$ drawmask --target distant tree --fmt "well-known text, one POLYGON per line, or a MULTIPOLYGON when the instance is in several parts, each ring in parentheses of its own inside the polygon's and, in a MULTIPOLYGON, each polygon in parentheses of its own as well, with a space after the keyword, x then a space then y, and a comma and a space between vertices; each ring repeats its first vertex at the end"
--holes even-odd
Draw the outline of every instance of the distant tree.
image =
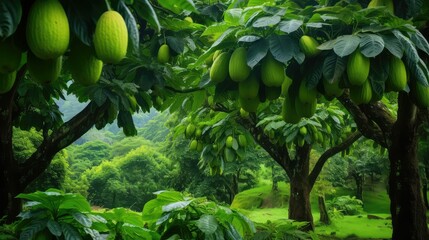
POLYGON ((137 210, 141 210, 145 202, 153 198, 153 192, 168 188, 168 182, 170 172, 174 169, 174 164, 154 147, 144 145, 131 151, 124 156, 120 156, 113 159, 104 161, 99 165, 87 170, 82 177, 82 181, 87 183, 87 192, 88 198, 93 204, 109 208, 118 207, 127 207, 137 210))

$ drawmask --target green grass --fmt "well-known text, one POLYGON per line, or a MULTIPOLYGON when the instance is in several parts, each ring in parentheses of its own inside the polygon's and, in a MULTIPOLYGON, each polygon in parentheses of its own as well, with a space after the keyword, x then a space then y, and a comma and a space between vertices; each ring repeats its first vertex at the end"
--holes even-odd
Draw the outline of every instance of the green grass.
POLYGON ((271 186, 269 185, 262 186, 243 191, 236 195, 231 205, 231 208, 242 209, 247 209, 281 207, 286 207, 288 203, 289 193, 289 184, 283 183, 279 183, 279 190, 276 194, 271 191, 271 186))
MULTIPOLYGON (((316 225, 316 233, 320 235, 329 236, 334 236, 340 238, 345 238, 350 236, 354 236, 360 239, 387 239, 391 238, 392 232, 391 220, 381 219, 368 219, 366 215, 361 215, 357 216, 345 216, 339 219, 334 219, 332 225, 316 225)), ((376 215, 385 218, 389 216, 388 214, 378 214, 376 215)))
MULTIPOLYGON (((319 211, 317 201, 317 194, 312 194, 310 199, 313 216, 314 221, 316 225, 316 233, 323 237, 320 239, 390 239, 392 233, 391 220, 386 219, 389 215, 389 199, 385 189, 382 185, 372 186, 372 190, 366 189, 364 192, 364 212, 358 216, 344 216, 340 218, 333 219, 331 225, 322 225, 319 221, 319 211), (368 219, 367 214, 373 214, 383 219, 368 219)), ((238 194, 232 203, 231 207, 238 210, 254 222, 261 223, 265 223, 268 221, 287 220, 288 214, 288 206, 287 199, 289 195, 289 185, 282 182, 279 186, 279 194, 271 194, 271 186, 262 186, 244 191, 238 194), (282 201, 281 204, 272 204, 277 201, 282 201)), ((354 196, 354 191, 343 188, 338 188, 335 196, 347 195, 354 196)), ((333 196, 328 196, 327 200, 331 199, 333 196)))

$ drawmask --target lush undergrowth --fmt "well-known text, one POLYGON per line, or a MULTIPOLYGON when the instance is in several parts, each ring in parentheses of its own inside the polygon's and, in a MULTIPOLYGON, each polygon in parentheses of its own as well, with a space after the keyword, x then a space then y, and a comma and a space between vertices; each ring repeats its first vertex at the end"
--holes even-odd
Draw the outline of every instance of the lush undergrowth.
MULTIPOLYGON (((350 216, 339 216, 332 218, 332 223, 329 225, 322 225, 319 220, 319 211, 317 203, 317 194, 311 195, 311 203, 314 221, 316 225, 316 233, 321 236, 321 239, 390 239, 392 232, 391 220, 389 218, 389 199, 382 185, 368 189, 364 193, 364 211, 358 215, 350 216), (376 219, 369 219, 367 215, 373 215, 376 219)), ((268 221, 279 221, 283 220, 287 221, 288 211, 288 205, 289 185, 282 182, 279 186, 279 191, 275 194, 271 192, 271 186, 262 186, 244 191, 238 194, 230 207, 237 209, 253 221, 257 223, 265 223, 268 221), (270 207, 265 203, 280 202, 282 203, 270 207)), ((342 188, 338 188, 334 196, 327 196, 327 202, 335 196, 350 195, 354 195, 352 190, 342 188)))

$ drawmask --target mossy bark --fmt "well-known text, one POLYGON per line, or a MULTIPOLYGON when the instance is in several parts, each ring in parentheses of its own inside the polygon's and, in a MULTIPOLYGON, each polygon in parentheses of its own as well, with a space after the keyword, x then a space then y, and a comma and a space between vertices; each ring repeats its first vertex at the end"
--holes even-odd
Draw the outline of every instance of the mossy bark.
POLYGON ((417 120, 417 108, 411 101, 407 93, 400 93, 398 100, 399 109, 397 122, 393 126, 391 138, 392 143, 389 149, 390 170, 389 183, 389 196, 391 200, 391 208, 393 231, 392 239, 417 240, 429 239, 429 235, 426 217, 426 208, 423 201, 419 173, 419 164, 417 156, 417 142, 418 140, 417 131, 419 123, 417 120))

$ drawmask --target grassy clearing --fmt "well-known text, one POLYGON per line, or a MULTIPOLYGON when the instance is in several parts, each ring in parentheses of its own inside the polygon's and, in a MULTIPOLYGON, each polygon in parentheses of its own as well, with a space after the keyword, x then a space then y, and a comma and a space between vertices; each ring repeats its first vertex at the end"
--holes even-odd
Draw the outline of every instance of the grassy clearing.
MULTIPOLYGON (((320 235, 329 236, 334 236, 340 238, 350 238, 353 236, 359 239, 390 239, 392 234, 391 220, 385 219, 368 219, 366 215, 361 215, 357 216, 345 216, 340 219, 335 219, 331 225, 316 225, 316 233, 320 235)), ((389 216, 388 214, 378 214, 378 216, 385 218, 389 216)))
MULTIPOLYGON (((371 191, 367 190, 364 193, 364 213, 357 216, 346 216, 334 219, 332 224, 327 226, 319 223, 319 211, 317 203, 317 194, 311 194, 311 205, 313 214, 313 218, 316 225, 316 233, 321 236, 321 239, 390 239, 392 233, 391 220, 385 218, 389 218, 389 200, 384 188, 381 186, 376 186, 371 191), (367 214, 374 214, 382 219, 368 219, 367 214)), ((287 199, 289 195, 289 185, 282 182, 279 186, 279 193, 275 194, 271 194, 271 186, 263 186, 247 190, 242 192, 236 196, 231 207, 237 209, 253 221, 259 223, 265 223, 269 221, 287 220, 288 212, 287 199), (269 203, 273 203, 279 200, 281 198, 283 202, 276 207, 274 203, 270 209, 269 203)), ((354 195, 351 190, 341 188, 337 189, 336 196, 349 195, 354 195)), ((327 196, 328 200, 335 196, 327 196)))

